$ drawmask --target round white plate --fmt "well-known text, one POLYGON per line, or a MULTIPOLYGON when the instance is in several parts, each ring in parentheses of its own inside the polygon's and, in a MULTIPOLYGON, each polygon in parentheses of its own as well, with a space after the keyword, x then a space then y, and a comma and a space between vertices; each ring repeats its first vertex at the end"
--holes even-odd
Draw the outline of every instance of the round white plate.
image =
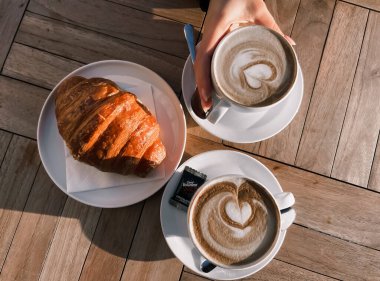
POLYGON ((282 189, 278 181, 268 168, 255 159, 240 152, 225 150, 217 150, 200 154, 193 157, 182 164, 176 171, 173 176, 167 184, 162 197, 160 213, 162 230, 170 249, 179 260, 194 272, 210 279, 231 280, 242 278, 250 275, 260 270, 270 262, 279 250, 285 238, 286 230, 280 232, 279 240, 275 246, 273 252, 265 259, 255 266, 248 269, 240 270, 230 270, 217 267, 209 273, 204 273, 199 269, 200 263, 204 260, 193 244, 188 234, 187 223, 187 213, 169 204, 169 199, 173 196, 183 170, 185 166, 189 166, 207 175, 207 180, 226 174, 238 174, 248 176, 260 182, 264 185, 274 194, 281 192, 282 189))
POLYGON ((196 87, 192 63, 189 56, 183 69, 182 78, 182 92, 185 104, 190 114, 197 124, 210 133, 217 137, 231 142, 240 143, 251 143, 261 141, 271 137, 283 130, 294 118, 300 107, 303 95, 304 84, 302 72, 298 63, 298 73, 293 91, 284 101, 273 107, 265 111, 250 113, 237 112, 232 109, 228 110, 227 112, 218 123, 214 124, 205 119, 199 118, 193 111, 191 105, 191 99, 196 87))
POLYGON ((167 150, 167 156, 162 164, 165 166, 165 177, 156 181, 109 188, 98 190, 72 193, 68 194, 66 188, 66 173, 64 147, 64 143, 58 131, 55 114, 55 107, 54 98, 51 92, 44 104, 39 119, 37 133, 38 148, 42 162, 49 176, 60 189, 73 198, 81 202, 92 206, 110 208, 127 206, 143 200, 155 193, 168 181, 179 164, 184 151, 186 140, 186 124, 183 110, 176 95, 169 85, 159 76, 152 71, 140 65, 126 61, 111 60, 95 62, 84 66, 74 71, 62 79, 60 83, 65 79, 71 76, 78 75, 88 78, 93 77, 101 77, 113 80, 122 88, 126 88, 125 77, 141 80, 152 85, 153 96, 159 96, 155 100, 156 113, 160 123, 162 140, 167 150))

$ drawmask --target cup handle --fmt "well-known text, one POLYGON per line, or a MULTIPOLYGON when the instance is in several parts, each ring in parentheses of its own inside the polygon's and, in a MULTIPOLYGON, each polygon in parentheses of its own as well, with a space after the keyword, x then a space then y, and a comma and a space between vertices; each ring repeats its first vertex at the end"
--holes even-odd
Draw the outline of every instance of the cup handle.
POLYGON ((281 211, 286 209, 289 208, 294 205, 295 201, 294 195, 290 192, 280 192, 282 193, 275 194, 274 197, 278 206, 281 211))
POLYGON ((225 114, 227 112, 231 105, 229 103, 222 99, 220 99, 216 97, 214 100, 214 105, 209 114, 207 118, 208 121, 214 124, 215 124, 220 121, 220 120, 225 114))
POLYGON ((296 211, 292 208, 291 208, 294 204, 295 203, 295 199, 293 194, 289 192, 284 192, 277 194, 274 196, 278 206, 281 212, 281 230, 285 230, 289 228, 291 224, 295 221, 296 215, 296 211))
POLYGON ((296 216, 296 213, 294 209, 292 207, 290 210, 289 208, 286 212, 282 213, 281 214, 281 230, 286 230, 292 225, 295 220, 296 216))

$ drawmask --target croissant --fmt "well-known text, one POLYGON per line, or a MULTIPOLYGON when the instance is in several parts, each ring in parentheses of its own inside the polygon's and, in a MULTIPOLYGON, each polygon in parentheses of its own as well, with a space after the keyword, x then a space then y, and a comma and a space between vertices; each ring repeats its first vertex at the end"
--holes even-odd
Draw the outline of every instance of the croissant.
POLYGON ((78 160, 91 165, 102 171, 119 173, 124 175, 133 173, 139 176, 144 177, 161 163, 166 156, 166 150, 159 136, 160 128, 155 118, 145 106, 132 93, 121 90, 113 81, 102 78, 92 78, 88 79, 78 76, 65 79, 55 90, 55 107, 58 129, 73 157, 78 160))

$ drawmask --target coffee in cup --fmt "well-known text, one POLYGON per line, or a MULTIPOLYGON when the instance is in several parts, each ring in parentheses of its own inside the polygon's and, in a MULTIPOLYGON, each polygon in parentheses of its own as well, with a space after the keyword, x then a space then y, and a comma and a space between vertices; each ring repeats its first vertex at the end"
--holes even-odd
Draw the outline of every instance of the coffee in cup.
POLYGON ((240 176, 231 175, 217 178, 203 185, 195 194, 190 204, 188 214, 188 223, 190 236, 196 247, 204 257, 216 265, 226 268, 246 268, 258 263, 270 253, 278 239, 281 228, 281 215, 274 197, 260 184, 253 180, 240 176))
MULTIPOLYGON (((272 30, 260 25, 252 25, 239 28, 226 35, 217 46, 214 53, 211 64, 211 76, 216 95, 214 98, 219 99, 223 102, 219 106, 227 109, 226 103, 232 106, 236 110, 249 112, 266 109, 279 103, 285 99, 291 91, 295 83, 297 75, 297 60, 296 55, 292 47, 283 36, 272 30)), ((219 109, 220 112, 214 114, 219 115, 210 118, 213 119, 220 118, 224 111, 219 109)), ((219 101, 214 101, 216 109, 219 101)))

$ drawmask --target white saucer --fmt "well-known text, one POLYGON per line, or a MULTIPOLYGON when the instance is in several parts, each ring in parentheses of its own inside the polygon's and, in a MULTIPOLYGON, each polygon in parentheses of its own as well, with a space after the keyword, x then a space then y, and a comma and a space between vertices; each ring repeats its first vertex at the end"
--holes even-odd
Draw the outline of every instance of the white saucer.
POLYGON ((302 72, 298 63, 298 73, 295 86, 289 96, 281 103, 268 110, 252 113, 237 112, 232 109, 228 110, 227 112, 218 123, 214 124, 206 120, 199 118, 193 111, 191 105, 191 98, 196 87, 192 63, 189 56, 183 69, 182 78, 182 92, 185 104, 190 114, 197 124, 210 133, 217 137, 231 142, 240 143, 251 143, 261 141, 271 137, 283 130, 292 120, 298 111, 303 97, 304 84, 302 72))
POLYGON ((184 151, 186 140, 186 126, 184 113, 177 97, 172 89, 162 78, 152 71, 140 65, 126 61, 111 60, 91 63, 80 68, 67 75, 64 79, 74 75, 79 75, 87 78, 94 77, 101 77, 110 79, 114 81, 123 88, 127 88, 126 80, 130 81, 134 78, 136 82, 143 81, 152 85, 152 89, 155 102, 156 112, 160 121, 161 135, 164 144, 167 150, 167 156, 162 164, 165 168, 165 177, 154 181, 83 192, 67 193, 66 184, 66 173, 64 147, 64 143, 58 131, 56 122, 54 98, 52 94, 53 90, 46 100, 41 112, 38 124, 37 133, 38 148, 42 162, 49 176, 60 189, 73 198, 83 203, 97 207, 110 208, 127 206, 143 200, 155 193, 168 181, 179 164, 184 151))
POLYGON ((280 184, 268 168, 255 159, 240 152, 225 150, 216 150, 197 155, 188 160, 181 165, 167 184, 162 197, 160 213, 162 230, 169 247, 177 258, 190 269, 198 274, 211 279, 228 280, 232 280, 242 278, 250 275, 260 270, 270 262, 279 250, 284 240, 286 234, 286 230, 280 232, 279 240, 275 246, 273 252, 265 259, 255 266, 248 269, 240 270, 229 270, 218 267, 208 273, 203 272, 198 268, 203 259, 198 251, 193 244, 188 234, 187 223, 187 213, 176 208, 169 204, 169 200, 174 194, 182 172, 185 166, 189 166, 207 175, 207 180, 226 174, 239 174, 248 176, 260 182, 268 188, 271 192, 275 194, 282 191, 280 184))

